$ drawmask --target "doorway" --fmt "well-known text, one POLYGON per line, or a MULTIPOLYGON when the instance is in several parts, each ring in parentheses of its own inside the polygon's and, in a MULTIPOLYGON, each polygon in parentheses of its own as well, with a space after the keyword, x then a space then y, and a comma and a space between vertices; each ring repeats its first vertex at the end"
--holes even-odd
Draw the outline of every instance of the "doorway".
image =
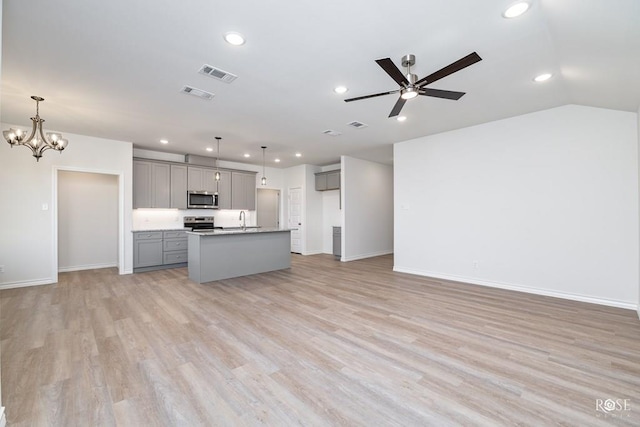
POLYGON ((273 189, 257 189, 257 226, 265 228, 267 227, 272 228, 280 228, 280 191, 273 189))
POLYGON ((289 191, 288 216, 288 225, 291 230, 291 252, 298 253, 302 253, 302 238, 303 234, 302 229, 303 226, 302 221, 302 188, 297 187, 295 188, 290 188, 289 191))
POLYGON ((112 267, 118 266, 118 176, 106 174, 58 170, 58 271, 62 272, 112 267))

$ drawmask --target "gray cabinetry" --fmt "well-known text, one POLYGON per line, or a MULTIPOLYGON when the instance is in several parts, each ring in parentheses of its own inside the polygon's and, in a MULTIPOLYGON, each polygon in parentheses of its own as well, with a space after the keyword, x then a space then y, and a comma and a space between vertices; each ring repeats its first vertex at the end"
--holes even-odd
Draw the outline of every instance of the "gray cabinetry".
POLYGON ((171 176, 170 177, 170 207, 176 209, 187 209, 187 166, 177 165, 172 164, 170 167, 171 176))
POLYGON ((215 170, 210 168, 204 168, 200 167, 188 166, 188 191, 201 191, 214 192, 216 191, 215 170))
POLYGON ((315 174, 315 187, 316 191, 323 191, 340 189, 340 171, 339 170, 335 171, 321 172, 315 174))
POLYGON ((176 230, 178 231, 158 231, 134 232, 134 271, 137 272, 186 266, 188 257, 187 244, 187 235, 185 231, 176 230))
POLYGON ((220 171, 220 179, 218 183, 218 203, 220 209, 232 209, 232 179, 230 171, 220 171))
POLYGON ((160 265, 163 263, 163 235, 161 231, 153 232, 134 232, 134 269, 139 268, 160 265))
POLYGON ((183 231, 165 231, 163 234, 163 264, 166 265, 186 263, 188 258, 187 247, 187 234, 183 231))
POLYGON ((231 173, 231 208, 238 210, 256 210, 256 173, 237 172, 235 171, 231 173))
POLYGON ((133 190, 133 208, 170 208, 170 186, 171 172, 169 164, 146 161, 133 160, 133 179, 134 183, 133 190))
POLYGON ((341 257, 341 227, 333 227, 333 254, 337 257, 341 257))

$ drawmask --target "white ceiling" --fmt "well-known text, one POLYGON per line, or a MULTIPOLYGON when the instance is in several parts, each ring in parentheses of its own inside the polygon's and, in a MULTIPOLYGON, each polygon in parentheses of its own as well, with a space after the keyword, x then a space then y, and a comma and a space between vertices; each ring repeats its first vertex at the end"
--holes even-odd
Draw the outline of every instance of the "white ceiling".
POLYGON ((571 103, 636 112, 640 103, 640 0, 532 0, 532 8, 520 18, 506 20, 501 15, 512 0, 406 0, 399 2, 372 0, 281 1, 153 0, 4 0, 2 33, 2 122, 28 126, 35 107, 31 94, 46 98, 40 111, 48 129, 133 142, 136 147, 169 152, 209 155, 204 148, 214 145, 214 136, 222 136, 221 159, 246 162, 242 154, 251 152, 253 162, 261 164, 261 145, 267 145, 267 163, 282 168, 303 163, 323 165, 337 162, 342 154, 391 163, 391 143, 571 103), (402 113, 409 118, 403 124, 387 117, 398 95, 345 103, 342 99, 397 89, 397 85, 373 60, 389 56, 399 67, 402 55, 414 53, 418 60, 413 70, 421 78, 476 50, 483 60, 428 87, 467 92, 458 102, 422 96, 407 102, 402 113), (240 76, 229 85, 197 73, 205 62, 240 76), (214 100, 207 101, 179 93, 184 84, 215 93, 214 100), (234 30, 247 36, 246 44, 237 48, 224 42, 223 33, 234 30), (540 72, 553 72, 555 77, 543 84, 531 82, 540 72), (370 126, 355 130, 346 124, 356 119, 370 126), (350 89, 344 96, 331 90, 340 83, 350 89), (334 138, 321 134, 329 128, 343 134, 334 138), (271 163, 276 156, 283 160, 279 165, 271 163), (304 154, 299 160, 293 156, 296 150, 304 154), (163 137, 171 142, 167 145, 158 144, 163 137))

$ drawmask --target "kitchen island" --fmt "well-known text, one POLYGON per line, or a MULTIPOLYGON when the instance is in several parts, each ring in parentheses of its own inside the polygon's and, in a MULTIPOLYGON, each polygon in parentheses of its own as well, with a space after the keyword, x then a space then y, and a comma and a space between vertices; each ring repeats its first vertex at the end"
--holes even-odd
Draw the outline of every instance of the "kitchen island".
POLYGON ((244 229, 201 231, 188 231, 188 271, 189 279, 198 283, 203 283, 282 269, 291 268, 291 241, 289 229, 269 228, 248 228, 244 229))

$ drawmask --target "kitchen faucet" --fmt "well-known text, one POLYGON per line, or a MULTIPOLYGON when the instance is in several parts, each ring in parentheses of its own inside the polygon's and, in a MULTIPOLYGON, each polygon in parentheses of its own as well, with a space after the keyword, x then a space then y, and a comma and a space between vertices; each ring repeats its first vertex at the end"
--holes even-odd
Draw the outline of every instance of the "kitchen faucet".
POLYGON ((240 211, 240 215, 239 218, 242 222, 242 229, 245 230, 246 228, 246 215, 244 211, 240 211))

